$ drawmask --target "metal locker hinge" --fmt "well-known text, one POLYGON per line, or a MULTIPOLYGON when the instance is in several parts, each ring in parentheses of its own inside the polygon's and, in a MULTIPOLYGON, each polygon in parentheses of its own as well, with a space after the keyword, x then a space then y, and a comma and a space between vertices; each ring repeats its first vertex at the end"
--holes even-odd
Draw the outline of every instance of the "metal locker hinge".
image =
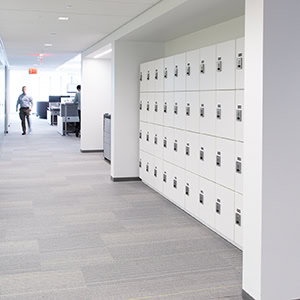
POLYGON ((222 72, 222 58, 220 57, 218 57, 217 66, 217 72, 222 72))
POLYGON ((199 198, 199 202, 202 204, 204 204, 204 192, 202 191, 200 191, 199 198))
POLYGON ((236 114, 236 121, 241 122, 242 122, 243 115, 242 112, 242 105, 237 105, 236 114))
POLYGON ((216 115, 217 119, 220 119, 221 121, 222 113, 222 108, 221 104, 218 104, 217 106, 216 115))
POLYGON ((173 188, 177 189, 177 177, 174 177, 173 182, 173 188))
POLYGON ((189 156, 190 154, 190 146, 188 143, 186 146, 186 155, 189 156))
POLYGON ((216 159, 216 166, 221 167, 221 152, 217 152, 216 159))
POLYGON ((150 71, 148 71, 147 74, 147 79, 149 82, 150 78, 150 71))
POLYGON ((142 110, 142 101, 140 101, 139 109, 142 110))
POLYGON ((163 144, 164 148, 167 148, 167 138, 165 136, 163 144))
POLYGON ((167 113, 167 102, 165 102, 164 105, 164 113, 167 113))
POLYGON ((201 104, 200 111, 200 115, 201 117, 205 117, 205 109, 204 104, 201 104))
POLYGON ((174 106, 174 114, 178 114, 178 103, 175 103, 174 106))
POLYGON ((154 139, 154 143, 156 146, 158 142, 158 138, 156 133, 154 139))
POLYGON ((236 211, 236 219, 235 221, 236 225, 241 226, 242 226, 242 220, 241 211, 242 210, 238 209, 236 211))
POLYGON ((190 105, 191 104, 187 103, 186 110, 186 115, 189 116, 190 116, 190 105))
POLYGON ((154 177, 157 177, 157 167, 155 167, 154 170, 154 177))
POLYGON ((237 57, 237 69, 239 70, 243 69, 243 53, 239 53, 237 57))
POLYGON ((168 70, 169 69, 165 68, 164 73, 164 78, 167 79, 168 77, 168 70))
POLYGON ((205 74, 205 62, 206 61, 202 60, 200 66, 200 72, 201 74, 205 74))
POLYGON ((204 161, 204 156, 205 154, 204 149, 205 148, 201 147, 200 154, 200 160, 204 161))
POLYGON ((216 206, 216 213, 221 214, 221 200, 219 199, 217 199, 216 206))
POLYGON ((142 168, 142 160, 140 158, 139 163, 139 168, 142 168))
POLYGON ((139 134, 139 138, 142 139, 142 130, 140 130, 139 134))
POLYGON ((158 104, 159 103, 155 102, 155 110, 154 108, 155 112, 158 112, 158 104))
POLYGON ((144 73, 140 72, 140 82, 142 82, 143 78, 143 74, 144 73))
POLYGON ((150 136, 149 132, 147 132, 146 137, 146 141, 149 142, 149 138, 150 136))
POLYGON ((155 72, 155 80, 158 80, 158 69, 156 69, 155 72))
POLYGON ((191 66, 189 62, 187 65, 186 72, 187 76, 190 76, 191 74, 191 66))
POLYGON ((174 75, 176 77, 178 77, 179 69, 178 71, 178 66, 177 65, 175 66, 174 75))
POLYGON ((150 105, 149 101, 147 101, 147 105, 146 110, 149 111, 150 111, 150 105))
POLYGON ((242 174, 242 161, 241 157, 237 157, 236 164, 236 171, 238 174, 242 174))
POLYGON ((163 182, 165 182, 166 184, 167 180, 167 176, 166 172, 164 172, 163 177, 163 182))
POLYGON ((174 142, 174 148, 173 148, 176 153, 178 149, 178 142, 176 139, 174 142))
POLYGON ((190 193, 190 191, 189 184, 187 183, 185 187, 185 193, 188 197, 190 193))
POLYGON ((146 172, 149 172, 149 163, 147 163, 146 168, 146 172))

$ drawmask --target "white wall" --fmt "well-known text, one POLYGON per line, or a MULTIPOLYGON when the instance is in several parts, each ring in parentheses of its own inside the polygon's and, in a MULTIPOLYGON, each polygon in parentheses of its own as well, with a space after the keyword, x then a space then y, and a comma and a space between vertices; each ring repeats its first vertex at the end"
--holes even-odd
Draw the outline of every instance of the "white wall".
POLYGON ((92 151, 103 150, 103 114, 111 111, 111 94, 112 90, 111 75, 111 60, 105 59, 88 59, 86 58, 82 60, 82 81, 81 104, 81 151, 92 151))
POLYGON ((188 51, 195 50, 207 46, 233 39, 236 39, 244 36, 245 21, 245 17, 242 16, 223 23, 218 24, 188 35, 181 37, 177 39, 166 42, 165 47, 165 56, 169 56, 181 53, 188 51))

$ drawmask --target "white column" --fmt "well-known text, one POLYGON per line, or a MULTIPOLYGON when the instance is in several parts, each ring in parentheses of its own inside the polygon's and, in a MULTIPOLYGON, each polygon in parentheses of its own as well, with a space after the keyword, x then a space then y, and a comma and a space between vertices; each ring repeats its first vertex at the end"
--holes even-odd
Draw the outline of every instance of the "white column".
POLYGON ((300 198, 299 194, 300 172, 300 120, 299 116, 300 108, 300 95, 299 91, 300 71, 300 40, 299 36, 300 24, 300 0, 246 0, 245 42, 246 50, 245 99, 245 166, 244 191, 245 195, 244 214, 244 235, 243 281, 244 299, 269 300, 288 300, 300 298, 300 215, 300 198))
POLYGON ((138 165, 139 153, 139 142, 138 138, 139 126, 139 77, 140 63, 154 59, 164 57, 164 47, 163 43, 132 42, 126 41, 115 41, 113 47, 113 96, 112 119, 112 152, 111 175, 114 180, 137 178, 139 175, 138 165))

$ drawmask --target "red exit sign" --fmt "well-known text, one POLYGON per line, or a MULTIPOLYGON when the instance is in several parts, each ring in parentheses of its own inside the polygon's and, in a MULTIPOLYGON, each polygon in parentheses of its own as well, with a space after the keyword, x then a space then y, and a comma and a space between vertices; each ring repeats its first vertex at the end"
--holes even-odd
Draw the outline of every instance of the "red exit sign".
POLYGON ((29 74, 37 74, 37 69, 35 68, 29 68, 29 74))

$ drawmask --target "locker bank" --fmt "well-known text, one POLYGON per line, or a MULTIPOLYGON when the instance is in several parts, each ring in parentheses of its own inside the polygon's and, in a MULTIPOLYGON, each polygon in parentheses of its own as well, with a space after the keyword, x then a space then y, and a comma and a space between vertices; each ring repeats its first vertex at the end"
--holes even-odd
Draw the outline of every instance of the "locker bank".
MULTIPOLYGON (((300 266, 299 207, 300 141, 298 135, 300 106, 298 88, 300 64, 297 54, 300 50, 299 31, 299 0, 193 0, 87 1, 84 5, 78 1, 41 3, 31 0, 26 3, 16 0, 0 4, 0 17, 3 21, 0 31, 1 90, 0 107, 0 167, 4 171, 0 181, 0 215, 4 215, 2 244, 3 254, 20 255, 21 244, 7 244, 15 242, 8 209, 15 206, 18 211, 33 208, 28 215, 34 218, 46 207, 35 198, 20 205, 12 195, 11 181, 14 156, 24 152, 16 161, 20 164, 26 158, 31 139, 37 138, 34 131, 25 144, 14 136, 15 104, 13 84, 16 70, 26 70, 35 64, 39 74, 62 71, 65 63, 80 53, 81 101, 81 138, 76 143, 76 160, 67 165, 75 172, 82 159, 96 161, 80 172, 91 172, 91 179, 76 184, 71 182, 75 174, 58 173, 60 180, 76 185, 81 197, 76 205, 98 205, 101 197, 104 206, 72 207, 61 205, 56 216, 56 233, 47 228, 45 235, 58 234, 60 221, 70 230, 71 219, 77 232, 60 231, 60 238, 69 242, 73 249, 57 247, 58 237, 48 242, 59 259, 50 251, 43 249, 43 237, 27 236, 22 230, 24 247, 35 248, 30 259, 47 258, 28 271, 28 267, 18 267, 15 273, 0 263, 0 298, 9 299, 33 299, 49 296, 49 290, 40 285, 37 291, 28 287, 36 285, 35 276, 51 276, 50 271, 56 272, 55 265, 92 254, 97 263, 78 265, 67 264, 56 275, 72 279, 61 288, 57 280, 53 285, 57 299, 219 299, 292 300, 300 299, 299 271, 300 266), (75 252, 88 247, 72 240, 79 230, 88 230, 89 226, 106 232, 87 233, 95 245, 85 254, 75 252), (110 164, 96 166, 104 149, 109 149, 110 164), (103 126, 103 114, 111 114, 109 134, 103 126), (5 284, 11 280, 18 284, 25 279, 25 287, 19 289, 5 284), (22 26, 26 19, 33 19, 38 28, 22 26), (157 219, 151 221, 152 233, 146 216, 155 211, 157 219), (201 251, 193 230, 202 234, 201 251), (87 224, 83 214, 92 213, 93 222, 87 224), (179 234, 184 235, 183 246, 171 244, 180 239, 179 234), (193 228, 190 233, 185 222, 192 222, 193 228), (144 190, 146 194, 135 194, 137 187, 144 190), (98 173, 102 182, 94 181, 98 173), (24 40, 12 32, 24 35, 24 40), (60 219, 62 212, 69 214, 60 219), (10 144, 17 148, 8 150, 10 144), (208 246, 212 239, 215 246, 208 246), (163 249, 163 243, 171 243, 163 249)), ((70 186, 56 197, 66 200, 66 191, 77 197, 70 186)), ((60 137, 65 144, 73 141, 68 137, 60 137)), ((21 169, 16 169, 15 177, 21 176, 21 169)), ((48 150, 42 150, 36 154, 43 156, 48 150)), ((25 226, 36 226, 28 220, 25 226)), ((27 182, 24 175, 19 183, 27 182)), ((59 162, 62 173, 65 166, 59 162)), ((11 258, 15 265, 18 257, 11 258)))

